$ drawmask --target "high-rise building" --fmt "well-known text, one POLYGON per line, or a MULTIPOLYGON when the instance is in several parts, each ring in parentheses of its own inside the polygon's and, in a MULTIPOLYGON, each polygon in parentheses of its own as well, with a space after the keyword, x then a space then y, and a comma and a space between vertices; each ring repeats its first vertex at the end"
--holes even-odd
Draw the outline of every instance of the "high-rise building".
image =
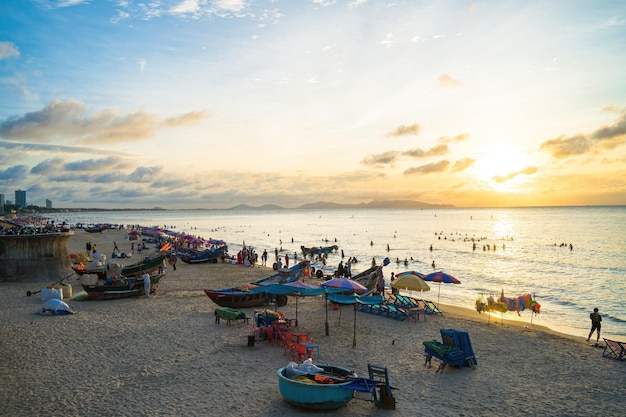
POLYGON ((4 194, 0 194, 0 214, 4 214, 5 199, 5 195, 4 194))
POLYGON ((53 207, 53 202, 51 200, 47 199, 46 200, 46 208, 48 209, 52 209, 53 207))
POLYGON ((15 193, 15 199, 16 203, 15 204, 19 207, 26 207, 26 191, 20 190, 16 190, 15 193))

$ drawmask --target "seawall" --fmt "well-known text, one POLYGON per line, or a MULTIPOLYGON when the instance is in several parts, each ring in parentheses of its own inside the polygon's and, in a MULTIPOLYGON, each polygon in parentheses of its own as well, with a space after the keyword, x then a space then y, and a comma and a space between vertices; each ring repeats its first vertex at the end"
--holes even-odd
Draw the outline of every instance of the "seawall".
POLYGON ((67 245, 67 241, 74 232, 61 232, 59 233, 23 235, 0 235, 0 281, 20 282, 49 280, 53 282, 59 280, 71 271, 71 265, 67 245))

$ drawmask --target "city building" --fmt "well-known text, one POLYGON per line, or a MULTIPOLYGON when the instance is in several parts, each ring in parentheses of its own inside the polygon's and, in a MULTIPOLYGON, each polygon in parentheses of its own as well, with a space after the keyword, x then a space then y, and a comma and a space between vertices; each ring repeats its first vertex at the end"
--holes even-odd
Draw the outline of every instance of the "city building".
POLYGON ((19 207, 23 208, 26 207, 26 191, 20 190, 16 190, 15 193, 15 204, 19 207))
POLYGON ((46 202, 45 202, 47 210, 48 209, 52 209, 53 207, 53 202, 51 200, 47 199, 46 198, 46 202))
POLYGON ((5 199, 5 195, 4 194, 0 194, 0 214, 4 214, 5 199))

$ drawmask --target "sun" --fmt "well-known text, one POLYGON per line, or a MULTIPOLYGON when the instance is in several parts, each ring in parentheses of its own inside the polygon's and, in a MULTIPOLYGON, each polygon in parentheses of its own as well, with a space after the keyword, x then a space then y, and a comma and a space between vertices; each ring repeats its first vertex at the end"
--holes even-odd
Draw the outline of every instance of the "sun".
POLYGON ((518 176, 511 176, 511 180, 507 179, 510 175, 518 172, 528 166, 528 157, 522 150, 517 147, 509 145, 498 145, 490 147, 477 157, 473 170, 481 182, 489 185, 489 187, 500 191, 510 191, 511 187, 516 182, 512 180, 518 176))

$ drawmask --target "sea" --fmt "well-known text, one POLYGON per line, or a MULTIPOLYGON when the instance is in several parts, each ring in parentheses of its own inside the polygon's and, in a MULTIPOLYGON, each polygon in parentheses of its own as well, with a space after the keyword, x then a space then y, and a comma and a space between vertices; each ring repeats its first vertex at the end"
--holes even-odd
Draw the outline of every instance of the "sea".
MULTIPOLYGON (((478 298, 518 297, 529 293, 541 306, 538 316, 529 311, 482 314, 486 323, 498 318, 525 321, 528 326, 541 325, 566 334, 586 337, 590 328, 589 313, 597 306, 603 318, 602 336, 626 340, 626 206, 588 206, 580 207, 470 208, 304 210, 300 209, 103 211, 50 214, 55 222, 157 226, 206 238, 221 239, 229 244, 229 253, 235 254, 245 245, 253 248, 260 254, 267 249, 273 262, 276 249, 281 257, 302 258, 301 246, 309 247, 337 245, 340 250, 327 256, 325 271, 331 274, 340 262, 352 257, 357 259, 351 270, 356 273, 389 259, 389 264, 382 269, 388 286, 392 272, 416 271, 425 274, 440 270, 457 278, 462 284, 430 284, 432 290, 418 295, 438 303, 451 304, 474 309, 478 298)), ((313 265, 322 268, 319 262, 313 265)))

